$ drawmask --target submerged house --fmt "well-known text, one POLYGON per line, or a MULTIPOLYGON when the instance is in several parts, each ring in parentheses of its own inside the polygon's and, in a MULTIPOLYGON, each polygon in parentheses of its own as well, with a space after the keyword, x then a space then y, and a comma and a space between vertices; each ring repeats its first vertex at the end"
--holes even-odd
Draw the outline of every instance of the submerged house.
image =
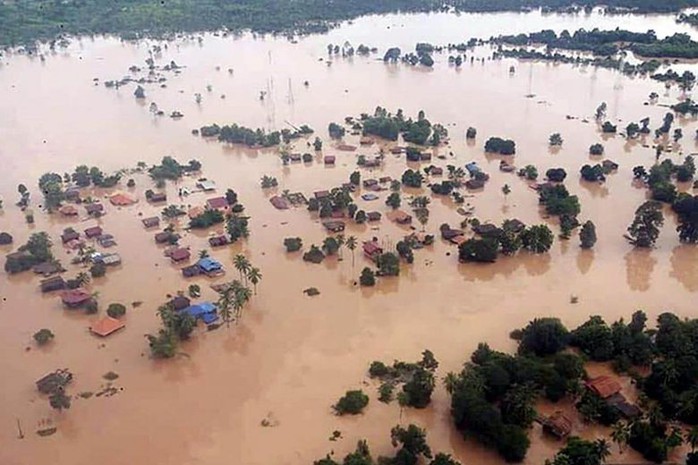
POLYGON ((174 263, 184 261, 189 259, 191 254, 190 254, 189 250, 188 250, 184 248, 176 248, 170 252, 169 256, 171 260, 171 261, 176 262, 174 263))
POLYGON ((328 220, 330 221, 325 221, 324 220, 323 225, 328 232, 336 233, 344 231, 345 227, 345 225, 344 221, 336 220, 328 220))
POLYGON ((64 291, 61 295, 61 299, 64 305, 69 308, 77 308, 82 306, 88 303, 92 298, 91 294, 85 290, 80 288, 76 288, 78 289, 73 289, 64 291))
POLYGON ((181 310, 191 305, 191 303, 190 299, 182 295, 179 295, 170 300, 169 304, 175 309, 173 310, 181 310))
POLYGON ((589 390, 604 400, 607 405, 613 408, 622 416, 627 419, 631 420, 640 416, 642 412, 637 406, 628 402, 621 392, 622 387, 618 381, 608 376, 599 376, 588 381, 585 385, 589 390))
POLYGON ((201 270, 197 264, 193 264, 185 267, 181 269, 182 274, 185 278, 189 278, 193 277, 198 276, 201 274, 201 270))
POLYGON ((213 323, 218 320, 217 307, 213 304, 209 302, 203 302, 199 304, 192 305, 179 311, 187 313, 195 319, 201 319, 204 323, 209 324, 213 323))
POLYGON ((72 228, 65 228, 61 236, 62 243, 66 243, 79 239, 80 236, 79 233, 72 228))
POLYGON ((145 228, 151 228, 159 226, 160 222, 160 221, 159 217, 149 217, 151 218, 146 218, 142 220, 142 223, 145 228))
POLYGON ((543 417, 541 421, 544 431, 560 439, 563 439, 570 435, 572 431, 572 421, 559 410, 549 417, 543 417))
POLYGON ((50 292, 58 290, 62 290, 66 288, 66 283, 64 279, 60 276, 56 276, 40 281, 40 288, 42 293, 50 292))
POLYGON ((380 221, 382 215, 380 212, 376 211, 369 211, 371 212, 367 212, 367 221, 371 222, 380 221))
POLYGON ((125 327, 125 323, 118 319, 106 316, 94 322, 89 328, 92 333, 97 335, 101 337, 105 337, 110 335, 115 332, 125 327))
POLYGON ((374 241, 368 241, 363 243, 363 252, 366 257, 373 261, 377 261, 378 257, 383 254, 383 250, 380 246, 377 241, 373 240, 374 241))
POLYGON ((211 276, 223 274, 224 271, 221 263, 214 259, 209 257, 206 257, 201 259, 197 262, 197 266, 200 268, 201 272, 209 276, 211 276))
POLYGON ((229 205, 225 197, 217 197, 206 200, 206 204, 209 209, 221 211, 226 211, 229 209, 229 205))
POLYGON ((105 213, 104 212, 104 208, 103 204, 99 203, 90 203, 85 206, 86 211, 89 216, 100 216, 105 213))
POLYGON ((99 226, 93 226, 95 227, 91 227, 84 230, 84 233, 87 238, 95 238, 101 236, 103 232, 102 228, 99 226))
POLYGON ((388 218, 398 224, 405 225, 412 223, 412 216, 401 210, 394 210, 387 213, 388 218))
POLYGON ((47 261, 33 266, 32 270, 35 274, 39 274, 45 277, 49 277, 55 274, 64 272, 66 271, 61 265, 58 261, 47 261))
POLYGON ((210 246, 213 247, 219 247, 227 245, 229 245, 231 242, 226 235, 216 235, 218 236, 210 237, 208 240, 210 246))
POLYGON ((63 388, 72 381, 73 375, 66 369, 59 369, 42 377, 35 383, 38 390, 44 394, 51 394, 63 388))
POLYGON ((206 179, 200 179, 196 184, 197 187, 206 192, 212 191, 216 190, 216 185, 213 181, 206 179))
POLYGON ((277 195, 270 198, 270 203, 276 208, 280 210, 288 209, 289 207, 289 203, 286 199, 282 197, 277 195))

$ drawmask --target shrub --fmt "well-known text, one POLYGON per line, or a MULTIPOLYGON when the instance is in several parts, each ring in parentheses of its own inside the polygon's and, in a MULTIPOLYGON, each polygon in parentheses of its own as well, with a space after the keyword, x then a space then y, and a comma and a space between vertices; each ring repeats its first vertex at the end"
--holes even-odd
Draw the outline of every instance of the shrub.
POLYGON ((90 269, 90 273, 93 278, 97 278, 102 277, 106 274, 106 265, 100 262, 96 262, 98 263, 93 264, 90 269))
POLYGON ((48 329, 44 328, 34 333, 33 338, 39 346, 45 345, 53 339, 54 339, 54 334, 48 329))
POLYGON ((119 318, 125 315, 126 311, 126 307, 122 304, 118 303, 113 303, 108 306, 107 311, 107 315, 110 317, 115 318, 119 318))
POLYGON ((333 407, 337 414, 342 415, 347 414, 351 414, 353 415, 361 413, 364 408, 369 404, 369 397, 361 390, 350 390, 342 397, 339 400, 333 407))
POLYGON ((284 239, 284 246, 286 247, 286 251, 289 252, 295 252, 301 249, 302 247, 302 239, 299 237, 289 237, 284 239))
POLYGON ((376 282, 375 273, 370 268, 366 267, 362 270, 359 280, 361 286, 368 287, 374 286, 376 282))

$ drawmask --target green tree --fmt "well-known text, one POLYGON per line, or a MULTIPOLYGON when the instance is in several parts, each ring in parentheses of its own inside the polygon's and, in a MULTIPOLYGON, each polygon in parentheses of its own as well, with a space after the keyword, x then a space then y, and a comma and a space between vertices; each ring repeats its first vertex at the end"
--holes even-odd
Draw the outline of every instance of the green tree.
POLYGON ((316 151, 321 151, 322 149, 322 142, 319 137, 316 137, 313 144, 315 152, 316 151))
POLYGON ((34 333, 33 338, 39 346, 45 345, 49 342, 55 338, 54 334, 48 329, 44 328, 34 333))
POLYGON ((301 249, 303 244, 301 238, 299 237, 289 237, 284 239, 284 245, 286 249, 287 252, 295 252, 301 249))
POLYGON ((352 172, 349 179, 351 184, 358 186, 361 182, 361 175, 359 171, 356 171, 352 172))
POLYGON ((549 140, 549 144, 554 147, 558 147, 562 145, 563 143, 563 139, 559 133, 554 133, 550 135, 549 140))
POLYGON ((333 407, 335 411, 338 415, 351 414, 353 415, 361 413, 364 408, 369 404, 369 397, 361 390, 351 390, 346 392, 344 396, 340 398, 336 404, 333 407))
POLYGON ((552 355, 560 351, 566 347, 569 339, 569 332, 558 318, 537 318, 531 321, 523 330, 518 350, 522 354, 532 353, 538 356, 543 356, 552 355))
POLYGON ((386 252, 380 255, 379 255, 376 261, 379 270, 378 274, 381 276, 398 276, 400 271, 399 262, 399 258, 394 253, 390 252, 386 252))
POLYGON ((119 318, 125 315, 126 313, 126 308, 123 304, 117 303, 113 303, 108 306, 107 311, 107 315, 110 317, 115 318, 119 318))
POLYGON ((428 459, 432 459, 432 453, 426 439, 426 431, 413 424, 409 424, 406 428, 398 425, 391 429, 391 440, 393 447, 401 446, 395 460, 395 464, 416 464, 420 456, 428 459))
POLYGON ((400 207, 401 203, 401 198, 399 192, 393 192, 387 197, 385 202, 387 206, 391 207, 392 209, 396 209, 400 207))
POLYGON ((423 368, 419 368, 414 371, 410 380, 403 385, 404 399, 404 404, 420 409, 425 407, 430 403, 433 390, 435 385, 434 376, 429 370, 423 368))
POLYGON ((611 434, 611 438, 614 443, 618 445, 619 451, 622 455, 624 447, 627 443, 629 438, 630 432, 630 428, 628 424, 623 422, 616 422, 612 428, 611 434))
POLYGON ((331 236, 328 236, 323 240, 322 249, 324 253, 328 256, 334 255, 338 252, 339 248, 339 244, 336 238, 331 236))
POLYGON ((533 225, 524 230, 521 234, 522 243, 524 248, 534 253, 543 253, 548 251, 552 245, 554 240, 553 233, 547 225, 542 224, 540 225, 533 225))
POLYGON ((376 282, 375 274, 370 268, 366 267, 362 270, 359 280, 361 286, 368 287, 374 286, 376 282))
POLYGON ((49 397, 50 406, 60 412, 65 409, 69 409, 71 406, 71 397, 65 394, 63 388, 59 388, 52 393, 49 397))
POLYGON ((352 269, 354 268, 355 262, 355 249, 356 249, 358 245, 358 241, 356 237, 354 236, 349 236, 346 240, 346 247, 350 250, 352 257, 352 269))
POLYGON ((257 284, 260 282, 263 276, 259 268, 253 267, 251 267, 248 273, 248 278, 253 287, 255 296, 257 292, 256 289, 257 284))
POLYGON ((579 235, 580 241, 580 245, 582 249, 591 249, 595 244, 597 240, 596 229, 594 223, 588 219, 583 225, 580 231, 579 235))
POLYGON ((515 385, 507 391, 502 400, 500 407, 503 419, 505 423, 515 424, 525 428, 530 427, 535 419, 537 414, 534 405, 536 394, 533 386, 524 384, 525 385, 515 385))
POLYGON ((509 194, 511 193, 511 189, 509 185, 508 184, 504 184, 502 188, 502 193, 504 194, 505 198, 505 204, 509 194))
POLYGON ((235 269, 239 272, 241 281, 246 281, 249 270, 250 272, 251 265, 249 261, 243 254, 238 254, 234 257, 233 261, 235 269))
POLYGON ((654 245, 659 235, 660 229, 664 222, 664 218, 661 209, 661 203, 654 201, 647 201, 636 210, 633 222, 627 229, 628 233, 626 237, 630 243, 637 247, 648 248, 654 245))

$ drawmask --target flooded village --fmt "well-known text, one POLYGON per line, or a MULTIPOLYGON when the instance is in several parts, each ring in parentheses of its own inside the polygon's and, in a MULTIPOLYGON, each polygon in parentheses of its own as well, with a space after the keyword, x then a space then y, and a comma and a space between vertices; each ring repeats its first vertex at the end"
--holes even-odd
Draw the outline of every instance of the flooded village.
MULTIPOLYGON (((5 269, 0 278, 0 464, 76 463, 299 464, 368 463, 380 456, 407 463, 691 463, 696 443, 696 298, 698 291, 698 193, 692 156, 698 152, 693 104, 695 61, 659 59, 652 72, 506 56, 514 46, 488 40, 499 35, 623 28, 639 34, 651 29, 660 40, 679 31, 698 41, 698 29, 669 15, 544 14, 536 12, 387 14, 358 17, 324 33, 293 37, 221 32, 132 41, 111 36, 73 37, 63 46, 4 50, 0 56, 0 156, 3 168, 0 251, 5 269), (430 448, 416 448, 410 439, 425 434, 430 448)), ((645 58, 628 50, 626 61, 638 66, 645 58)))

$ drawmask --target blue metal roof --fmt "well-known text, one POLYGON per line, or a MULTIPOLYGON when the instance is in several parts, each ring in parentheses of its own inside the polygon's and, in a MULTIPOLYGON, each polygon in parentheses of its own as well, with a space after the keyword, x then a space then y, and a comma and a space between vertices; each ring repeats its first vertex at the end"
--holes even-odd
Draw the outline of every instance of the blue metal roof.
POLYGON ((203 302, 199 304, 192 305, 181 310, 183 312, 189 313, 192 317, 197 318, 202 318, 206 322, 206 315, 215 315, 217 309, 215 305, 209 302, 203 302))
POLYGON ((199 260, 197 264, 204 272, 208 272, 215 271, 222 269, 222 264, 219 262, 209 257, 206 257, 199 260))

